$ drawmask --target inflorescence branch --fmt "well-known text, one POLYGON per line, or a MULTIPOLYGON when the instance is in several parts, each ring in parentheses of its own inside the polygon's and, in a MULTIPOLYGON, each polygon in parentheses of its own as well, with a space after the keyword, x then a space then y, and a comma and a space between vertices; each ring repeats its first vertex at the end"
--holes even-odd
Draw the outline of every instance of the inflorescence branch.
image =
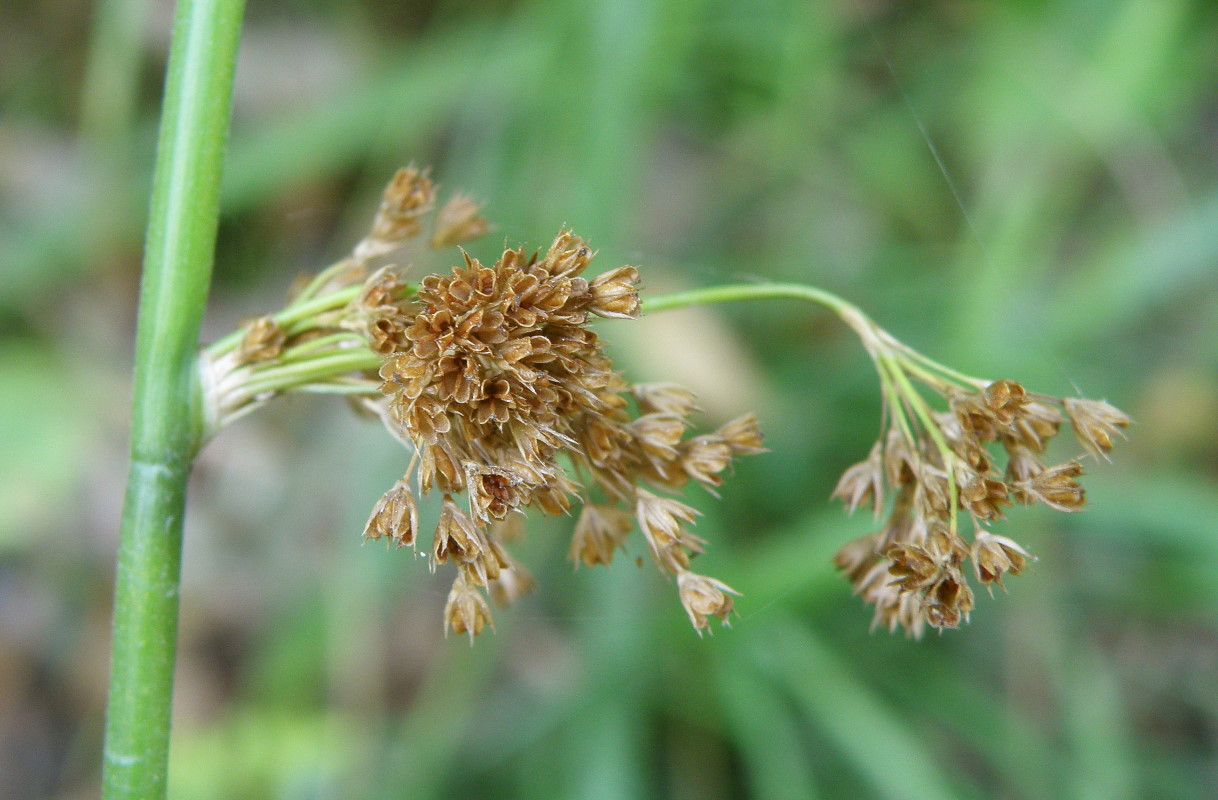
MULTIPOLYGON (((698 511, 673 497, 692 480, 714 493, 735 456, 764 452, 755 417, 748 413, 711 432, 686 437, 694 395, 673 384, 630 384, 617 373, 590 324, 595 318, 634 319, 641 313, 637 268, 622 266, 590 279, 581 276, 595 255, 582 239, 563 229, 544 254, 509 248, 488 266, 460 250, 458 266, 409 284, 389 261, 418 240, 437 192, 426 172, 408 166, 393 177, 368 235, 346 257, 309 281, 281 311, 254 321, 205 349, 200 358, 206 436, 275 397, 290 392, 345 394, 375 414, 413 452, 406 472, 374 507, 364 537, 416 547, 419 494, 440 493, 442 510, 430 547, 430 567, 453 562, 457 569, 445 613, 448 628, 473 636, 493 623, 484 593, 504 605, 533 588, 533 578, 506 550, 527 510, 566 515, 580 505, 569 556, 577 564, 608 564, 637 525, 659 570, 676 578, 679 597, 698 632, 732 614, 734 589, 689 567, 707 542, 690 531, 698 511)), ((867 503, 878 517, 891 506, 884 528, 843 546, 834 560, 875 612, 875 624, 919 636, 926 626, 953 627, 968 619, 974 600, 963 567, 971 559, 975 577, 988 588, 1023 569, 1032 557, 1017 542, 987 530, 1013 502, 1038 502, 1065 513, 1083 508, 1079 459, 1050 467, 1040 459, 1067 416, 1083 449, 1104 459, 1129 418, 1105 402, 1031 394, 1015 381, 977 379, 940 364, 900 342, 848 301, 816 287, 787 283, 750 283, 703 288, 648 298, 647 311, 752 299, 800 299, 833 310, 858 336, 877 370, 883 402, 882 430, 867 459, 847 469, 834 492, 851 511, 867 503), (960 515, 973 523, 970 541, 959 533, 960 515), (1006 465, 1000 470, 990 445, 1005 451, 1006 465), (936 411, 924 391, 947 407, 936 411)), ((455 195, 433 216, 431 249, 451 248, 490 230, 468 196, 455 195)))

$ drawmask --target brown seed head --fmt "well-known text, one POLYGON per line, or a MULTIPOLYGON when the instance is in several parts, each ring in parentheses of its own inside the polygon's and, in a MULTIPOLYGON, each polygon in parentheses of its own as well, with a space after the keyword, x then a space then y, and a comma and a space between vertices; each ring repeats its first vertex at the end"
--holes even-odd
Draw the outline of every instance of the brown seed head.
POLYGON ((576 524, 569 552, 569 557, 577 568, 581 561, 589 567, 599 564, 608 565, 612 561, 614 553, 618 547, 622 546, 632 526, 631 517, 624 510, 609 506, 588 503, 584 505, 576 524))
POLYGON ((739 596, 739 592, 713 578, 682 570, 677 575, 680 599, 688 614, 692 623, 699 635, 705 630, 709 630, 708 617, 716 617, 725 625, 729 624, 726 617, 733 612, 733 603, 731 595, 739 596))
POLYGON ((444 612, 446 623, 446 634, 450 628, 454 634, 468 634, 472 645, 474 636, 479 635, 488 624, 493 631, 494 625, 489 606, 485 599, 475 586, 470 584, 463 573, 459 571, 450 591, 444 612))
POLYGON ((1087 452, 1099 459, 1109 460, 1107 454, 1113 449, 1113 435, 1125 436, 1120 430, 1130 425, 1131 419, 1118 409, 1105 402, 1076 398, 1065 398, 1062 404, 1070 418, 1076 436, 1087 452))
POLYGON ((1026 550, 1009 538, 995 535, 979 528, 974 534, 971 555, 977 579, 986 586, 995 583, 1002 587, 1002 576, 1007 573, 1018 576, 1030 560, 1034 560, 1026 550))
POLYGON ((878 518, 884 506, 884 471, 882 450, 878 442, 873 447, 867 459, 848 468, 843 474, 831 496, 841 498, 850 514, 870 499, 873 504, 874 517, 878 518))
POLYGON ((1085 490, 1075 479, 1083 474, 1082 465, 1075 460, 1066 463, 1045 469, 1030 479, 1019 483, 1017 487, 1022 496, 1042 503, 1056 510, 1064 512, 1081 511, 1085 503, 1085 490))
POLYGON ((480 215, 480 206, 468 195, 456 192, 438 211, 435 219, 431 247, 435 249, 458 245, 486 234, 491 229, 486 219, 480 215))
POLYGON ((253 321, 247 329, 237 350, 237 360, 240 365, 271 360, 282 354, 287 336, 273 317, 265 316, 253 321))
POLYGON ((365 540, 378 540, 386 537, 398 547, 414 546, 416 533, 418 528, 418 513, 414 497, 404 479, 398 481, 376 504, 366 524, 364 532, 365 540))
MULTIPOLYGON (((446 615, 453 630, 477 632, 485 603, 476 587, 488 587, 496 598, 516 596, 532 580, 512 562, 494 531, 529 507, 554 515, 566 513, 585 491, 570 475, 588 476, 614 502, 633 510, 658 566, 674 574, 687 571, 691 554, 700 553, 705 542, 687 530, 697 512, 680 502, 653 494, 641 486, 679 488, 692 477, 710 488, 718 485, 733 456, 763 451, 755 417, 746 414, 714 433, 682 441, 694 396, 672 384, 634 387, 636 414, 627 399, 632 388, 615 372, 596 334, 586 326, 592 316, 637 317, 637 269, 622 266, 590 281, 581 276, 594 255, 584 240, 563 229, 541 259, 520 249, 506 249, 492 265, 466 255, 449 273, 425 276, 408 300, 387 270, 368 282, 352 312, 375 350, 387 356, 379 371, 387 427, 417 450, 417 480, 423 493, 437 488, 445 497, 431 550, 431 565, 455 561, 459 574, 446 615), (451 496, 468 492, 468 514, 451 496)), ((588 564, 609 563, 631 527, 629 511, 605 506, 585 506, 570 547, 572 559, 588 564)), ((417 220, 407 219, 431 204, 431 183, 419 172, 400 174, 386 196, 376 230, 390 237, 386 220, 397 219, 394 236, 416 230, 417 220)), ((469 231, 470 205, 452 200, 441 212, 434 239, 445 244, 469 231)), ((699 614, 715 616, 719 612, 704 599, 699 614)), ((381 252, 366 242, 362 254, 381 252)))
POLYGON ((602 317, 628 318, 638 318, 640 311, 640 303, 636 287, 639 279, 637 268, 630 266, 623 266, 597 276, 590 284, 591 298, 589 310, 602 317))

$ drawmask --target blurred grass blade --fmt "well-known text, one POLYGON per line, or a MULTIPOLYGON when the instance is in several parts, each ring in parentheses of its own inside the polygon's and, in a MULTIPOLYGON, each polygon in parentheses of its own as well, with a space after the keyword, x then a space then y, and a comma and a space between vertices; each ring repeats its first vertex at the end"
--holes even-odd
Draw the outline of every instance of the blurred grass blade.
POLYGON ((714 675, 719 705, 735 744, 740 748, 749 783, 749 796, 765 800, 813 800, 819 796, 808 761, 805 742, 784 693, 760 674, 755 665, 732 651, 715 661, 714 675))
POLYGON ((805 627, 792 623, 772 627, 772 639, 763 659, 812 721, 876 791, 876 796, 898 800, 942 800, 960 795, 939 769, 939 754, 930 749, 922 736, 868 689, 860 679, 805 627))

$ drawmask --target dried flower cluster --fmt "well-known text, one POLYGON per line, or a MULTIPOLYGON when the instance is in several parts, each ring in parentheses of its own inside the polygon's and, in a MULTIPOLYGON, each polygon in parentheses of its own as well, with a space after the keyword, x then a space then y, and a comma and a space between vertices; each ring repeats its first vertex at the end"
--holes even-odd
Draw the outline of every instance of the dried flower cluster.
MULTIPOLYGON (((482 590, 507 603, 532 587, 530 575, 508 554, 502 529, 514 516, 532 507, 546 514, 565 514, 582 502, 570 550, 573 561, 608 565, 636 522, 658 567, 676 576, 680 597, 696 629, 706 629, 709 616, 725 620, 732 608, 730 587, 690 571, 690 556, 702 551, 704 541, 689 531, 697 511, 656 491, 682 489, 690 479, 714 489, 735 455, 761 452, 761 437, 753 416, 744 416, 712 433, 685 438, 695 398, 680 387, 662 384, 628 385, 616 371, 588 323, 595 317, 628 319, 639 316, 636 268, 621 266, 589 280, 582 276, 594 254, 581 238, 562 230, 542 257, 509 248, 490 266, 468 256, 448 273, 424 277, 413 295, 405 295, 396 273, 385 269, 369 278, 356 303, 372 349, 385 357, 380 373, 386 424, 417 453, 406 474, 377 504, 364 531, 368 539, 387 539, 400 546, 415 546, 418 532, 417 504, 412 487, 442 494, 442 508, 430 549, 431 566, 452 562, 458 568, 445 613, 450 629, 474 636, 492 621, 482 590), (605 502, 591 502, 593 489, 605 502)), ((389 189, 417 208, 419 192, 395 182, 389 189)), ((468 224, 448 221, 445 228, 464 229, 468 224)))
POLYGON ((1051 466, 1043 461, 1046 446, 1068 417, 1079 443, 1091 456, 1106 458, 1119 431, 1130 423, 1127 416, 1107 403, 1075 398, 1054 398, 1027 392, 1020 384, 1007 380, 987 382, 960 376, 905 347, 867 322, 856 325, 880 367, 886 410, 886 430, 865 461, 847 468, 834 492, 851 511, 869 504, 878 518, 885 507, 886 494, 895 496, 884 528, 847 544, 836 555, 835 562, 865 601, 876 606, 873 626, 900 627, 918 637, 926 626, 951 629, 968 620, 975 598, 963 571, 970 559, 975 578, 990 591, 1007 574, 1018 575, 1033 557, 1012 539, 989 532, 984 526, 1003 517, 1003 509, 1015 503, 1040 503, 1062 512, 1080 511, 1084 504, 1084 491, 1077 480, 1083 471, 1078 459, 1051 466), (912 385, 915 379, 945 398, 949 411, 934 412, 912 385), (957 532, 958 512, 966 512, 974 527, 971 543, 957 532), (991 451, 1000 449, 1007 459, 1003 467, 991 451))
MULTIPOLYGON (((209 347, 201 361, 209 433, 285 390, 342 393, 374 413, 415 453, 405 474, 375 505, 364 537, 414 547, 419 534, 418 494, 439 493, 440 514, 429 548, 431 567, 452 562, 457 569, 445 612, 447 628, 474 636, 492 623, 487 596, 504 605, 532 589, 533 580, 506 550, 528 508, 551 515, 578 513, 569 554, 576 565, 609 564, 637 525, 658 568, 675 577, 680 599, 698 632, 732 613, 734 591, 724 583, 689 570, 706 543, 690 531, 698 512, 671 496, 693 480, 713 493, 735 456, 762 452, 760 431, 748 414, 708 434, 687 436, 695 397, 675 384, 628 384, 614 369, 590 323, 597 318, 631 319, 640 315, 636 268, 624 265, 590 279, 583 276, 595 254, 582 239, 563 229, 543 255, 508 248, 489 266, 461 251, 458 265, 409 286, 387 261, 421 236, 431 216, 430 248, 450 248, 490 229, 474 201, 458 193, 436 211, 436 187, 425 172, 408 166, 389 183, 368 235, 348 255, 300 288, 286 308, 209 347)), ((882 529, 843 546, 834 560, 875 612, 874 623, 919 636, 927 625, 942 629, 966 622, 975 602, 965 568, 988 590, 1033 560, 1020 544, 986 529, 1017 501, 1073 513, 1084 506, 1080 460, 1046 464, 1046 446, 1068 419, 1081 446, 1092 458, 1105 458, 1130 419, 1106 402, 1032 394, 1011 380, 986 381, 961 374, 914 351, 885 332, 853 305, 815 288, 779 285, 768 291, 744 286, 741 296, 795 296, 831 307, 859 336, 879 371, 885 410, 881 435, 866 460, 847 469, 835 491, 851 511, 863 505, 890 516, 882 529), (932 409, 915 384, 940 396, 947 410, 932 409), (973 522, 970 540, 958 531, 961 516, 973 522)))
MULTIPOLYGON (((379 353, 388 352, 402 340, 384 341, 398 333, 384 319, 409 290, 381 263, 418 239, 436 205, 437 188, 426 172, 411 166, 399 170, 387 187, 368 234, 352 250, 349 255, 293 289, 283 311, 253 320, 242 331, 207 348, 200 359, 201 380, 206 387, 205 428, 209 435, 284 391, 341 392, 357 397, 377 393, 373 379, 378 358, 368 352, 369 346, 379 353)), ((470 197, 459 193, 451 196, 433 215, 429 244, 432 249, 447 248, 488 232, 489 226, 470 197)))

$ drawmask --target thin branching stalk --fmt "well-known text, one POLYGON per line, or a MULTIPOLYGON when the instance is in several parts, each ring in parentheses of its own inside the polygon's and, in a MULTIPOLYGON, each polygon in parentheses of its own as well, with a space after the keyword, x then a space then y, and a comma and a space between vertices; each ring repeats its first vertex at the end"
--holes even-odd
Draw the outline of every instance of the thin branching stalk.
POLYGON ((167 78, 147 236, 137 335, 130 465, 116 575, 112 663, 104 749, 103 796, 109 800, 154 800, 165 796, 178 609, 182 525, 189 470, 200 441, 201 424, 195 364, 198 334, 208 291, 219 209, 219 181, 230 114, 233 77, 243 9, 243 0, 183 0, 177 10, 167 78))

